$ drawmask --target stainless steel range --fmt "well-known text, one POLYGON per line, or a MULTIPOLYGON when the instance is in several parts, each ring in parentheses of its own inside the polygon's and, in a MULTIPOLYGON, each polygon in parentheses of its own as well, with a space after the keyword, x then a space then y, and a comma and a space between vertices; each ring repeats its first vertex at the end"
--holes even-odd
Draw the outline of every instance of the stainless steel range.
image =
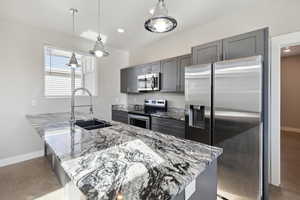
POLYGON ((129 124, 143 128, 147 129, 151 129, 151 114, 153 114, 159 112, 167 112, 167 100, 145 100, 144 103, 144 108, 141 110, 135 110, 128 112, 128 124, 129 124))

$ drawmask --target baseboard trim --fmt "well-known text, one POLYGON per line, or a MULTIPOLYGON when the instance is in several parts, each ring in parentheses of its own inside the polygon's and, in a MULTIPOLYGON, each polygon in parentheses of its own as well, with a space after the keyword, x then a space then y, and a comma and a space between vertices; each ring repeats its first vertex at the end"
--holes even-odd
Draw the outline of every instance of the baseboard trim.
POLYGON ((299 128, 287 127, 281 127, 281 131, 285 131, 289 132, 300 133, 300 129, 299 128))
POLYGON ((7 158, 0 160, 0 167, 8 166, 9 165, 14 164, 28 160, 36 158, 41 157, 44 155, 44 151, 40 150, 41 151, 37 151, 29 153, 16 156, 7 158))

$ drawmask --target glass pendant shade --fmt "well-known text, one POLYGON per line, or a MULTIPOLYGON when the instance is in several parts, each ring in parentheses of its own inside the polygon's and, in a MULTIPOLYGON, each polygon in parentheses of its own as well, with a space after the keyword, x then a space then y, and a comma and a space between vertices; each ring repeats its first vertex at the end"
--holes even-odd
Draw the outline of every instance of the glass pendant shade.
POLYGON ((75 67, 74 68, 79 66, 78 63, 75 53, 73 52, 69 62, 67 65, 71 67, 75 67))
POLYGON ((159 0, 158 4, 157 4, 153 14, 151 18, 146 21, 144 27, 145 25, 146 30, 150 31, 151 32, 160 33, 169 32, 173 30, 177 27, 177 21, 173 18, 169 16, 168 15, 168 11, 164 2, 164 0, 159 0))
POLYGON ((109 54, 105 49, 104 45, 101 39, 100 35, 99 35, 95 44, 93 50, 90 51, 91 54, 97 57, 104 57, 109 55, 109 54))

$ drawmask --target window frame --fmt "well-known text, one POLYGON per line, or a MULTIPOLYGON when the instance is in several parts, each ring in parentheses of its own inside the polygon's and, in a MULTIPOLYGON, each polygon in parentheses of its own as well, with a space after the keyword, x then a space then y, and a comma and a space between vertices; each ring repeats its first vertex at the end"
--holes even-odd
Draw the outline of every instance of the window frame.
MULTIPOLYGON (((45 49, 48 48, 56 49, 58 50, 72 52, 73 50, 66 48, 64 48, 47 44, 44 44, 43 47, 43 97, 47 99, 71 99, 71 95, 46 95, 46 77, 47 73, 48 73, 45 68, 45 61, 46 63, 45 56, 45 49)), ((94 72, 95 80, 95 90, 92 95, 94 97, 98 97, 98 87, 97 82, 98 84, 98 78, 97 61, 95 60, 94 72)), ((81 50, 79 50, 75 49, 75 53, 78 54, 85 56, 93 56, 88 53, 81 50)), ((76 97, 87 97, 87 94, 77 94, 76 97)), ((82 74, 83 88, 84 86, 84 78, 85 80, 84 74, 82 74)), ((55 73, 54 71, 53 73, 55 73)))

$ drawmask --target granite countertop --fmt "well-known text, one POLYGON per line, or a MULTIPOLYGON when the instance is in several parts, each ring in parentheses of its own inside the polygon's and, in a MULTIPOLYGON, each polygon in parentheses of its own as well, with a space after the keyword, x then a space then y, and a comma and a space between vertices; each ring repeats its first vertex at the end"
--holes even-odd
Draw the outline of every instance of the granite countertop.
MULTIPOLYGON (((164 118, 174 119, 184 121, 185 119, 185 109, 181 108, 169 107, 167 112, 158 112, 160 113, 151 114, 151 116, 159 117, 164 118)), ((133 105, 115 104, 117 105, 112 105, 112 110, 116 110, 128 112, 134 112, 137 108, 140 112, 142 110, 143 112, 143 105, 133 105)))
MULTIPOLYGON (((87 131, 78 127, 72 128, 68 122, 69 116, 65 113, 54 114, 30 115, 27 116, 40 135, 52 149, 60 160, 62 167, 75 184, 88 199, 103 200, 115 199, 116 192, 121 192, 125 199, 135 200, 158 199, 162 200, 167 199, 171 199, 184 190, 186 186, 207 168, 222 153, 222 149, 187 140, 180 139, 175 137, 117 122, 112 121, 112 126, 105 128, 91 131, 87 131)), ((80 118, 87 118, 83 114, 80 118)))

